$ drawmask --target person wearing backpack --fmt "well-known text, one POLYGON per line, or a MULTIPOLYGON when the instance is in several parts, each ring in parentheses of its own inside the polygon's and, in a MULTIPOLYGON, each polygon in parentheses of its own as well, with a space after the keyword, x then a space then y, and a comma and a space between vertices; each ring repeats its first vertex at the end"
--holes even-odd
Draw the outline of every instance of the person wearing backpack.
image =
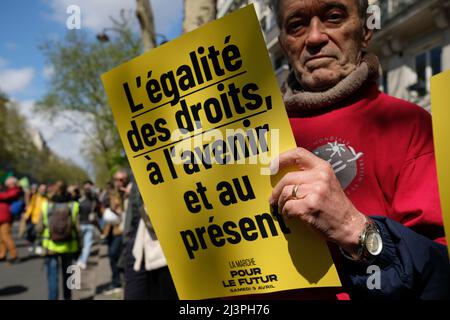
POLYGON ((72 200, 64 182, 60 181, 55 184, 55 192, 48 201, 46 200, 42 203, 41 214, 41 218, 37 229, 42 232, 42 246, 45 252, 45 264, 47 273, 48 287, 48 296, 49 300, 58 300, 58 271, 61 270, 63 282, 63 294, 64 300, 71 300, 71 288, 69 288, 67 281, 70 275, 68 267, 72 265, 75 256, 79 250, 78 235, 78 218, 79 206, 78 202, 72 200))
POLYGON ((13 219, 10 209, 11 209, 11 204, 20 197, 22 192, 20 187, 18 185, 16 177, 9 177, 5 182, 6 190, 0 193, 0 261, 5 261, 6 259, 7 251, 9 251, 10 260, 11 264, 17 262, 17 254, 15 246, 14 241, 11 235, 11 227, 13 219))

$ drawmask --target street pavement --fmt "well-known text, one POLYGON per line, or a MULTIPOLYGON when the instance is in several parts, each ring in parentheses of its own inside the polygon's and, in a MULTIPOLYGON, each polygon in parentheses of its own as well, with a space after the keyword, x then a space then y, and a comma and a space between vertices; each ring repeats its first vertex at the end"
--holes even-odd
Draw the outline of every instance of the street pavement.
MULTIPOLYGON (((26 240, 18 238, 18 223, 13 224, 13 235, 20 259, 19 263, 12 264, 5 262, 0 262, 0 300, 46 300, 48 294, 46 272, 44 264, 44 258, 28 252, 26 240)), ((107 252, 107 246, 101 243, 99 236, 98 234, 91 251, 86 270, 82 270, 80 279, 81 285, 79 290, 73 290, 73 299, 78 300, 115 300, 122 299, 122 292, 117 292, 113 294, 109 294, 105 291, 109 284, 111 278, 111 274, 107 252)), ((62 298, 62 279, 60 273, 59 278, 60 291, 59 292, 60 298, 62 298)))

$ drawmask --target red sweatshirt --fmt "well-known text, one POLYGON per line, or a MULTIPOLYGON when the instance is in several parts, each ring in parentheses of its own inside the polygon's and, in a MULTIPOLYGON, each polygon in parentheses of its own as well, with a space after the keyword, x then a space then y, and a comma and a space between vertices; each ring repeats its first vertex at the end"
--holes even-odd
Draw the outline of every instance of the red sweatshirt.
MULTIPOLYGON (((445 244, 445 238, 438 189, 430 113, 418 106, 382 93, 378 89, 374 83, 363 88, 353 96, 327 110, 306 115, 289 113, 291 126, 298 146, 308 149, 321 158, 330 162, 347 195, 358 210, 367 215, 385 216, 396 221, 433 240, 445 244)), ((316 299, 348 299, 348 295, 336 288, 320 288, 313 290, 295 290, 278 294, 271 298, 316 299)), ((339 254, 333 253, 333 257, 339 271, 339 254)))
MULTIPOLYGON (((358 93, 329 109, 313 114, 289 114, 291 126, 298 146, 306 148, 331 164, 348 197, 359 211, 367 215, 385 216, 396 221, 433 240, 445 244, 445 238, 438 190, 430 114, 418 106, 392 97, 378 91, 376 83, 361 88, 358 93)), ((311 289, 293 290, 245 297, 251 299, 349 299, 343 288, 317 288, 311 289)), ((343 257, 332 249, 332 254, 338 270, 343 257)))
POLYGON ((22 190, 18 187, 14 187, 7 190, 3 192, 0 192, 0 224, 8 222, 9 224, 12 220, 12 217, 10 211, 10 203, 17 199, 20 195, 22 190))
POLYGON ((428 112, 416 105, 387 95, 378 91, 375 83, 363 89, 357 95, 326 113, 302 117, 291 114, 290 121, 297 145, 306 148, 333 165, 336 175, 349 198, 358 210, 367 215, 385 216, 399 222, 430 239, 445 244, 445 238, 438 189, 431 121, 431 117, 428 112))

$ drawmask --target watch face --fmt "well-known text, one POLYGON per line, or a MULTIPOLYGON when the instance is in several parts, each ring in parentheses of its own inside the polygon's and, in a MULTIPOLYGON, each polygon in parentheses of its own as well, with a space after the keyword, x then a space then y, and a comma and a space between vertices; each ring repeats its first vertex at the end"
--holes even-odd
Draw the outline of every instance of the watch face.
POLYGON ((381 237, 378 232, 372 231, 374 232, 370 232, 366 235, 365 246, 367 250, 370 254, 375 256, 380 254, 382 249, 382 241, 381 237))

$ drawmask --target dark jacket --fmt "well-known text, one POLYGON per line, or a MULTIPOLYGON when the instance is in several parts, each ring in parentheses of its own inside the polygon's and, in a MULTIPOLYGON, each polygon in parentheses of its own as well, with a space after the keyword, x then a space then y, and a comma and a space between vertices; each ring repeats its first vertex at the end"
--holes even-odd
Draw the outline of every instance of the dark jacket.
POLYGON ((377 225, 383 240, 383 249, 380 255, 371 265, 376 267, 370 269, 368 264, 360 264, 343 259, 344 273, 348 276, 345 282, 351 298, 358 299, 450 299, 450 265, 447 247, 431 240, 417 233, 397 222, 385 217, 371 217, 377 225), (375 269, 379 267, 379 288, 374 288, 376 281, 375 269), (370 285, 374 289, 369 289, 368 281, 370 285))
POLYGON ((79 213, 79 220, 80 224, 91 224, 96 225, 96 222, 100 215, 99 208, 99 202, 95 196, 95 195, 91 194, 91 195, 84 196, 79 199, 80 210, 79 213), (90 214, 95 214, 95 220, 90 219, 90 217, 93 218, 90 214))

